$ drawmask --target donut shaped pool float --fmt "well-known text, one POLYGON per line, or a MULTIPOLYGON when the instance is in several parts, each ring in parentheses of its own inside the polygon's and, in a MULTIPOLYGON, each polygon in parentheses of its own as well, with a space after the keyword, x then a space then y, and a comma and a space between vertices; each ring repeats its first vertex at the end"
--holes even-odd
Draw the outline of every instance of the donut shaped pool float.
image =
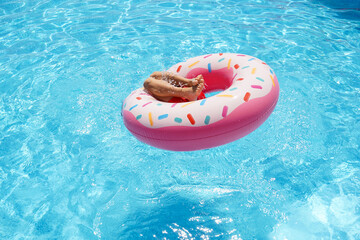
POLYGON ((168 71, 189 78, 193 78, 200 74, 204 77, 205 83, 204 94, 216 91, 222 91, 215 95, 196 101, 177 103, 171 103, 159 101, 150 95, 141 88, 134 91, 125 99, 122 110, 125 126, 138 140, 155 147, 168 150, 179 151, 190 151, 210 148, 222 145, 236 140, 250 133, 260 126, 269 116, 275 107, 279 96, 279 85, 274 71, 264 62, 252 56, 232 53, 220 53, 194 57, 171 67, 168 71))

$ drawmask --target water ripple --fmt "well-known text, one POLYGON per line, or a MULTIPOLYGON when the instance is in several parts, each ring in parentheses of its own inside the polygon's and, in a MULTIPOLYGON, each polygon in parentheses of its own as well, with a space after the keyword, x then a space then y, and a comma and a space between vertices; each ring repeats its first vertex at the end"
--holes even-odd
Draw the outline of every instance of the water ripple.
POLYGON ((189 0, 151 2, 143 0, 117 1, 42 0, 37 2, 21 1, 3 1, 0 5, 0 181, 0 239, 40 238, 115 239, 153 238, 158 239, 322 239, 355 239, 359 238, 360 171, 359 156, 360 128, 359 117, 360 28, 356 10, 340 9, 332 0, 240 1, 231 0, 194 2, 189 0), (281 87, 279 103, 268 121, 253 133, 242 139, 221 147, 197 152, 183 153, 162 151, 140 143, 126 129, 122 122, 121 103, 133 89, 138 88, 151 72, 165 69, 190 57, 213 52, 237 52, 253 55, 269 63, 277 74, 281 87))

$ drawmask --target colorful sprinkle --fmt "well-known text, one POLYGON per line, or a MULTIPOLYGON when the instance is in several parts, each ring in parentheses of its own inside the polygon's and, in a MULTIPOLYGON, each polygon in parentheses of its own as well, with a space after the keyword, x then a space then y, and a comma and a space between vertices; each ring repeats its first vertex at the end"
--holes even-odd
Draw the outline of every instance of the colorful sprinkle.
POLYGON ((210 121, 210 117, 211 116, 207 115, 204 121, 205 124, 208 125, 210 121))
POLYGON ((208 57, 212 56, 212 54, 205 56, 204 59, 208 57))
POLYGON ((210 74, 211 71, 211 63, 208 63, 208 70, 210 74))
POLYGON ((236 63, 234 66, 235 69, 238 69, 239 67, 238 63, 237 65, 236 63))
POLYGON ((220 62, 224 60, 226 58, 222 58, 217 61, 220 62))
POLYGON ((236 87, 229 89, 229 91, 233 91, 237 89, 237 87, 236 87))
POLYGON ((261 81, 264 82, 264 79, 260 78, 261 77, 256 77, 256 79, 261 81))
POLYGON ((272 75, 270 75, 270 77, 272 81, 274 87, 275 87, 275 83, 272 75))
POLYGON ((224 55, 222 54, 224 53, 219 53, 220 56, 224 55))
POLYGON ((195 123, 195 121, 192 115, 191 114, 187 114, 187 117, 191 124, 194 125, 195 123))
POLYGON ((255 74, 256 70, 256 68, 253 68, 251 73, 254 74, 255 74))
POLYGON ((222 117, 226 117, 227 115, 228 110, 228 106, 225 105, 223 108, 222 115, 222 117))
POLYGON ((153 126, 153 124, 152 115, 150 111, 148 115, 149 121, 151 126, 153 126))
POLYGON ((239 56, 245 56, 247 55, 241 54, 236 55, 239 56))
POLYGON ((232 98, 234 96, 232 95, 228 95, 225 94, 221 95, 215 95, 218 97, 227 97, 232 98))
POLYGON ((241 69, 244 69, 249 68, 251 66, 246 66, 241 69))
POLYGON ((252 58, 247 61, 252 61, 256 59, 254 58, 252 58))
POLYGON ((182 66, 181 64, 177 69, 177 73, 178 72, 181 70, 182 66))
POLYGON ((159 116, 158 115, 158 120, 160 120, 164 119, 168 117, 168 114, 164 114, 159 116))
POLYGON ((265 62, 262 62, 262 64, 267 65, 265 62))
POLYGON ((141 106, 144 107, 152 103, 153 102, 149 102, 143 105, 141 106))
POLYGON ((189 68, 190 68, 199 63, 201 61, 197 61, 195 62, 190 65, 189 64, 189 68))
POLYGON ((237 81, 241 81, 245 79, 243 78, 238 78, 237 81))
POLYGON ((159 103, 155 105, 159 106, 163 106, 162 105, 161 103, 159 103))
POLYGON ((273 73, 272 69, 271 68, 270 71, 272 75, 273 73))
POLYGON ((137 100, 141 100, 143 98, 139 97, 136 97, 137 100))
POLYGON ((231 59, 229 59, 227 68, 230 69, 231 65, 231 59))
POLYGON ((142 95, 151 96, 149 94, 145 93, 140 93, 140 95, 142 95))
POLYGON ((233 77, 231 81, 233 81, 237 75, 237 72, 233 77))
POLYGON ((129 111, 130 111, 139 105, 137 104, 136 104, 130 108, 129 111))
POLYGON ((175 103, 171 105, 171 108, 175 107, 177 104, 178 103, 175 103))
POLYGON ((248 102, 248 101, 250 97, 250 93, 248 92, 247 92, 244 97, 244 101, 247 102, 248 102))
POLYGON ((201 107, 202 106, 205 104, 206 100, 207 99, 203 99, 200 103, 201 107))
POLYGON ((258 85, 251 85, 252 88, 258 89, 262 89, 262 86, 258 85))
POLYGON ((177 117, 173 120, 178 123, 182 123, 182 119, 177 117))
POLYGON ((138 120, 143 116, 141 114, 137 116, 136 119, 138 120))
POLYGON ((187 103, 181 106, 183 108, 195 102, 193 101, 188 103, 187 103))

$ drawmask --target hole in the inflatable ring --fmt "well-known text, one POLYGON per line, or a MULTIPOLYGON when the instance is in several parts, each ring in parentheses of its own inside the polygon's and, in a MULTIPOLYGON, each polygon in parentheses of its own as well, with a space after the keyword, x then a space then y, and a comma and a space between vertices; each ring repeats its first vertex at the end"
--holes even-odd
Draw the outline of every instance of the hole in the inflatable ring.
POLYGON ((229 69, 225 67, 225 68, 214 70, 209 71, 209 69, 201 68, 195 68, 186 74, 187 79, 188 78, 194 78, 199 75, 201 74, 203 77, 205 82, 205 86, 203 90, 203 93, 205 93, 207 98, 208 97, 213 96, 228 88, 232 85, 233 81, 233 70, 234 69, 230 68, 229 69))

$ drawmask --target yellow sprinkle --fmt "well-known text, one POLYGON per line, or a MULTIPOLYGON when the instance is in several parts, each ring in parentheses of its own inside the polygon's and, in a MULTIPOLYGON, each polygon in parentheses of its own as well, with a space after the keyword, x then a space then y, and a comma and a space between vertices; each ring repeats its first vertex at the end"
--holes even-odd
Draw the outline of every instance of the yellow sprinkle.
POLYGON ((190 65, 189 66, 190 69, 192 67, 201 61, 197 61, 195 62, 190 65))
POLYGON ((231 59, 229 59, 227 68, 230 69, 231 59))
POLYGON ((181 106, 182 108, 187 106, 195 102, 193 101, 191 102, 190 102, 181 106))
POLYGON ((234 96, 232 95, 215 95, 218 97, 228 97, 232 98, 234 96))
POLYGON ((270 77, 272 81, 274 88, 275 86, 274 80, 272 75, 270 75, 270 77))
POLYGON ((254 74, 255 74, 256 70, 256 68, 253 68, 251 73, 254 74))
POLYGON ((149 121, 151 126, 153 126, 153 124, 152 115, 150 111, 149 114, 149 121))

